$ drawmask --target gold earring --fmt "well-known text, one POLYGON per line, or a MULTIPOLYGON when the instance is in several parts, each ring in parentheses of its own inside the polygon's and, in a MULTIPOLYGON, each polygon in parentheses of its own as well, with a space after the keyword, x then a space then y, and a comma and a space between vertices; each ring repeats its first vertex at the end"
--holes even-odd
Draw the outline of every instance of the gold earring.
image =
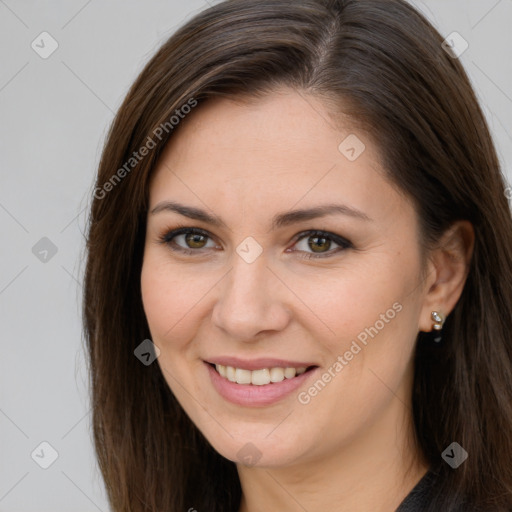
POLYGON ((431 314, 432 319, 434 323, 433 325, 433 329, 438 331, 442 330, 445 319, 445 318, 442 314, 437 311, 432 311, 431 314))

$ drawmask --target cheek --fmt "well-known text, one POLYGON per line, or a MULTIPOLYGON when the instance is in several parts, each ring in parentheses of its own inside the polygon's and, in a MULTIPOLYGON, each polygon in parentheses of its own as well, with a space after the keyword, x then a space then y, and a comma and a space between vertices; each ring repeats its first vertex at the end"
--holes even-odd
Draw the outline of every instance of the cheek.
POLYGON ((193 292, 188 289, 184 290, 184 282, 178 277, 180 273, 168 268, 166 264, 154 255, 148 254, 144 259, 141 274, 141 286, 142 300, 144 309, 153 340, 160 348, 165 350, 171 346, 177 348, 175 344, 169 345, 171 340, 183 340, 187 338, 187 328, 190 318, 193 314, 193 306, 197 301, 193 292))
POLYGON ((405 281, 381 284, 372 278, 367 289, 362 289, 346 282, 337 289, 337 300, 326 304, 325 319, 336 333, 322 339, 329 355, 318 378, 327 384, 316 381, 310 383, 310 387, 303 389, 299 399, 305 417, 315 418, 316 424, 320 424, 326 436, 334 440, 344 437, 349 440, 366 425, 370 425, 395 400, 407 403, 406 387, 406 377, 413 351, 416 331, 415 326, 417 307, 413 296, 406 297, 403 291, 408 290, 405 281))
POLYGON ((397 384, 404 372, 413 350, 417 332, 417 319, 420 307, 418 280, 419 270, 411 258, 383 254, 379 260, 373 258, 366 264, 344 270, 338 274, 344 276, 337 279, 334 274, 323 283, 330 292, 322 295, 318 291, 319 287, 310 287, 309 297, 318 315, 329 328, 329 335, 324 337, 324 342, 329 354, 328 368, 335 363, 339 355, 343 358, 343 371, 335 372, 344 378, 334 380, 344 381, 343 385, 352 388, 355 394, 359 395, 365 391, 372 394, 372 385, 376 384, 377 379, 369 370, 382 373, 384 381, 391 385, 397 384))
POLYGON ((412 277, 408 277, 409 270, 383 258, 379 263, 374 259, 366 264, 360 264, 316 275, 313 281, 305 276, 294 277, 294 289, 303 302, 319 321, 318 324, 326 328, 327 339, 331 349, 343 349, 338 341, 355 339, 359 335, 362 342, 368 335, 366 329, 376 325, 378 331, 388 330, 391 325, 401 322, 397 310, 401 307, 394 304, 403 302, 413 281, 412 277))
POLYGON ((193 416, 196 424, 198 420, 194 415, 193 404, 190 403, 190 394, 197 396, 199 392, 198 385, 189 370, 188 363, 196 357, 192 344, 197 328, 197 315, 193 315, 198 309, 200 297, 206 293, 206 289, 202 291, 189 280, 187 285, 180 272, 175 269, 170 269, 168 261, 163 261, 158 255, 148 254, 144 261, 141 273, 141 285, 142 301, 152 340, 161 352, 157 360, 164 378, 176 398, 187 413, 193 416))

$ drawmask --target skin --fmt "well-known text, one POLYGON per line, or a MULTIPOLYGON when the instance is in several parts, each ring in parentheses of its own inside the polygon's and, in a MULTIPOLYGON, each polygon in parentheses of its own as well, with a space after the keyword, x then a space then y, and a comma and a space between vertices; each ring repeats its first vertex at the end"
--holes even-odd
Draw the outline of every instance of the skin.
POLYGON ((414 440, 411 415, 412 357, 418 331, 432 331, 431 310, 449 314, 461 294, 472 250, 473 232, 470 223, 460 222, 443 238, 441 247, 429 253, 427 267, 422 269, 418 221, 412 202, 384 177, 377 148, 367 136, 354 130, 347 121, 335 126, 321 100, 289 89, 281 89, 252 102, 215 99, 197 108, 182 123, 162 154, 150 183, 150 212, 163 201, 174 201, 206 210, 224 219, 220 228, 170 211, 149 214, 141 279, 143 304, 154 343, 161 351, 157 360, 168 384, 187 414, 219 453, 237 463, 243 494, 239 512, 354 510, 393 512, 428 469, 414 440), (320 370, 296 392, 272 405, 261 407, 238 406, 223 399, 212 386, 204 361, 220 355, 233 355, 247 359, 269 357, 316 362, 320 370), (364 329, 375 324, 397 302, 403 307, 308 404, 299 403, 297 393, 306 390, 346 352, 364 329), (370 221, 337 213, 270 230, 271 219, 276 213, 328 203, 342 204, 363 211, 370 221), (180 225, 202 229, 210 233, 196 245, 188 243, 184 235, 175 237, 174 244, 196 252, 189 255, 174 251, 158 239, 180 225), (307 243, 316 241, 315 236, 296 237, 306 230, 321 230, 350 240, 352 247, 342 249, 334 240, 323 241, 316 253, 307 243), (356 134, 367 147, 355 161, 349 161, 337 148, 349 134, 356 134), (235 250, 250 235, 264 250, 250 265, 235 250), (237 453, 247 442, 257 447, 259 458, 254 465, 243 465, 237 453), (304 260, 304 254, 329 256, 304 260))

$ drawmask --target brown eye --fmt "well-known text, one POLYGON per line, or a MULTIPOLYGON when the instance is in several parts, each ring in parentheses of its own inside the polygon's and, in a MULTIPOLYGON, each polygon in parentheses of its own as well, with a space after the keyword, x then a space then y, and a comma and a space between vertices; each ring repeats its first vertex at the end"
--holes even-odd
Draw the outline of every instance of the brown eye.
POLYGON ((331 243, 328 238, 314 235, 316 236, 309 237, 308 240, 308 246, 315 252, 324 252, 330 248, 331 243))
POLYGON ((327 257, 354 246, 349 241, 337 235, 321 231, 310 231, 301 234, 295 245, 300 253, 305 253, 301 256, 307 259, 327 257), (338 246, 333 248, 332 245, 338 246))
POLYGON ((197 228, 187 228, 184 227, 169 231, 160 237, 160 243, 167 245, 171 250, 180 251, 190 254, 195 252, 200 253, 202 249, 207 249, 216 247, 215 244, 207 232, 204 231, 197 228), (212 244, 207 246, 209 239, 212 244))
POLYGON ((189 233, 185 235, 184 234, 186 244, 191 248, 202 248, 205 246, 207 237, 205 235, 193 233, 189 233))

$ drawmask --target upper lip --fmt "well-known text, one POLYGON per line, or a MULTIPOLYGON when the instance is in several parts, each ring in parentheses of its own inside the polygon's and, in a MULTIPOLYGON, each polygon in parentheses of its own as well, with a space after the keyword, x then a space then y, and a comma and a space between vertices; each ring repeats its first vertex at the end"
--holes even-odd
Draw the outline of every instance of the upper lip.
POLYGON ((206 362, 218 365, 229 366, 236 368, 250 370, 255 370, 267 368, 281 367, 284 368, 298 368, 303 367, 307 368, 311 366, 318 366, 311 362, 286 360, 274 358, 260 358, 248 360, 229 356, 219 356, 206 360, 206 362))

